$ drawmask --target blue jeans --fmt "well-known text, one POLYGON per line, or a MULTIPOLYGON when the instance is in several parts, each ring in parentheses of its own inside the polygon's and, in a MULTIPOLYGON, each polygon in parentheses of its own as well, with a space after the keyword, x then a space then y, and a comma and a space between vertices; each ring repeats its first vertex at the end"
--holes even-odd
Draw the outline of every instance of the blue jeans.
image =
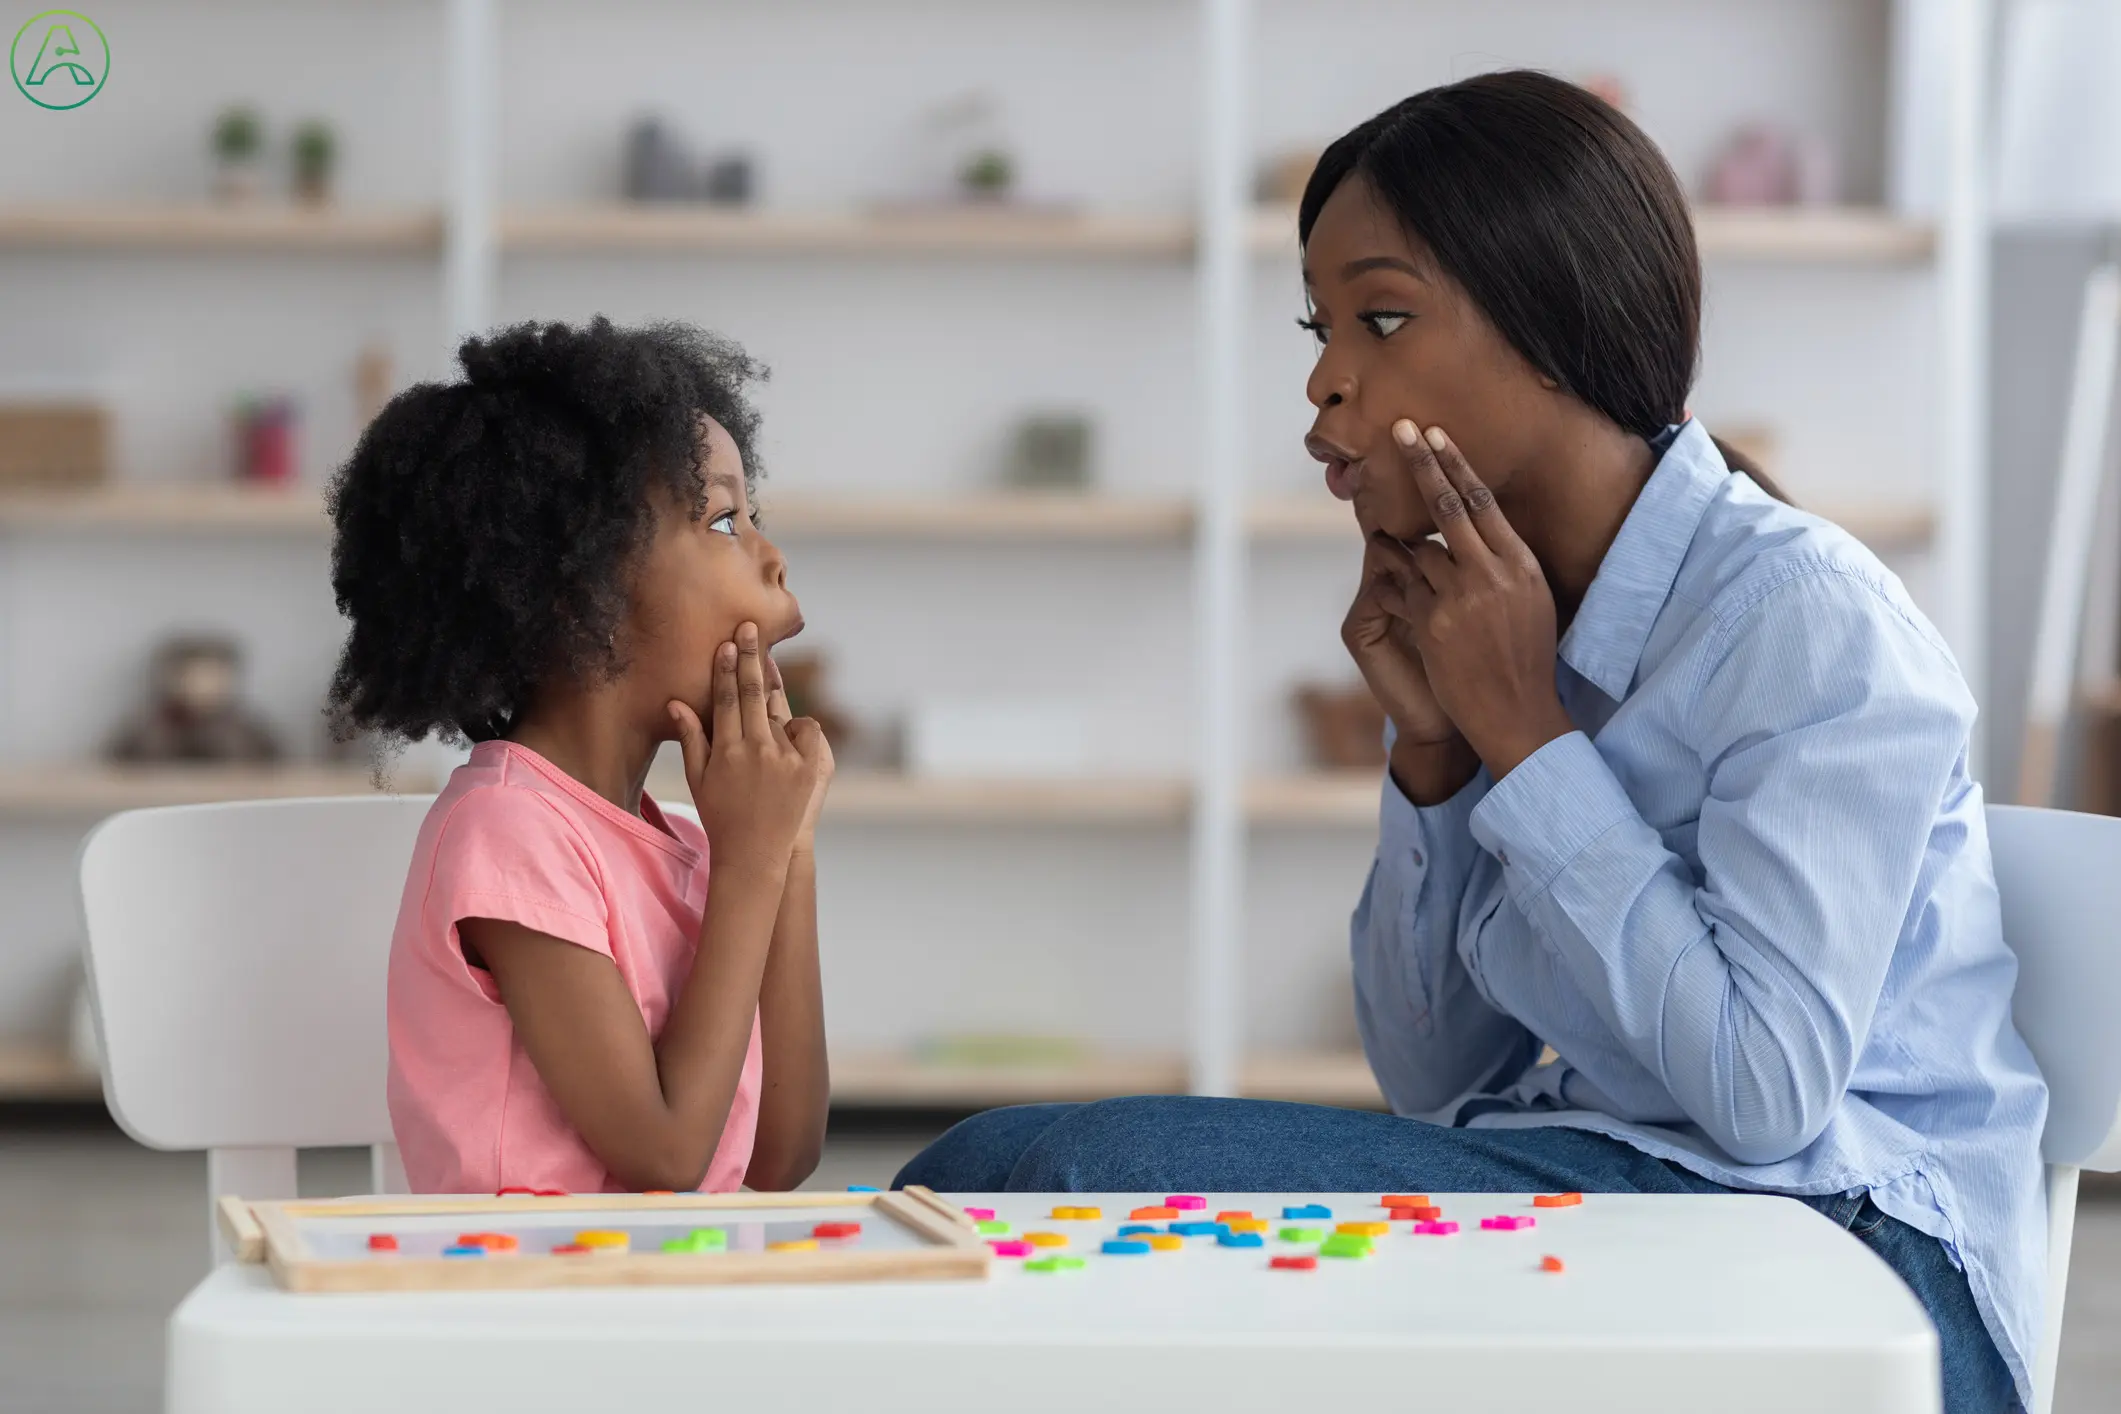
MULTIPOLYGON (((959 1123, 906 1165, 893 1185, 921 1184, 945 1192, 1119 1192, 1165 1190, 1260 1192, 1363 1192, 1370 1191, 1714 1193, 1727 1189, 1603 1134, 1565 1128, 1491 1129, 1448 1128, 1384 1114, 1262 1101, 1148 1095, 1084 1105, 1030 1105, 993 1110, 959 1123)), ((2020 1409, 2010 1374, 1985 1329, 1966 1281, 1938 1241, 1881 1212, 1861 1193, 1802 1199, 1877 1252, 1912 1289, 1938 1328, 1946 1414, 1989 1414, 2020 1409)))

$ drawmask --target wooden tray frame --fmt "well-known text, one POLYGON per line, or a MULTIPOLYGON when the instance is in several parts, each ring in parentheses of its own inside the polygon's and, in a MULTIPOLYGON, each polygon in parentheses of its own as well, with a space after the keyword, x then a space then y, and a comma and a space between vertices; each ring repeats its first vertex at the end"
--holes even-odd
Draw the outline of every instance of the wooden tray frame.
POLYGON ((924 1187, 889 1192, 712 1193, 481 1197, 353 1198, 260 1202, 224 1196, 217 1206, 218 1221, 237 1261, 266 1264, 280 1287, 292 1292, 354 1292, 524 1289, 618 1285, 626 1286, 973 1279, 988 1276, 993 1254, 971 1218, 924 1187), (475 1260, 412 1256, 347 1260, 322 1258, 312 1253, 297 1224, 304 1218, 456 1215, 489 1220, 498 1228, 527 1215, 582 1213, 587 1227, 599 1213, 666 1211, 724 1215, 748 1211, 864 1207, 923 1238, 928 1245, 914 1250, 821 1250, 810 1252, 627 1253, 580 1255, 526 1254, 475 1260))

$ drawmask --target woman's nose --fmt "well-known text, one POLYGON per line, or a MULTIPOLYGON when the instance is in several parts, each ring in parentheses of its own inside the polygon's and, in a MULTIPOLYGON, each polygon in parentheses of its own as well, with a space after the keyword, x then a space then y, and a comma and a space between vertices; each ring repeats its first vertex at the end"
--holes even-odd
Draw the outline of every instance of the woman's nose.
POLYGON ((1326 358, 1320 358, 1305 386, 1308 399, 1316 407, 1323 409, 1334 407, 1353 400, 1355 392, 1354 378, 1326 358))

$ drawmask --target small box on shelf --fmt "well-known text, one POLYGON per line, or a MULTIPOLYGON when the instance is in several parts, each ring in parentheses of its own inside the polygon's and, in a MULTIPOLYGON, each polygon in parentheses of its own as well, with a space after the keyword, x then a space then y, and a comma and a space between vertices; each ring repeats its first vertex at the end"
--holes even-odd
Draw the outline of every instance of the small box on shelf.
POLYGON ((14 394, 0 386, 0 492, 24 488, 81 488, 99 485, 106 477, 110 437, 108 411, 99 400, 81 397, 14 394))

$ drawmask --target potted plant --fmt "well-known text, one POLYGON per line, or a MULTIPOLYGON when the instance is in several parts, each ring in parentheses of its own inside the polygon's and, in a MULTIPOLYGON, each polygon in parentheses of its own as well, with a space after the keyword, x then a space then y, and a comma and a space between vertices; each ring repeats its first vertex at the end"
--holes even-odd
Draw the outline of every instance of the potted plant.
POLYGON ((216 168, 214 190, 217 196, 225 200, 246 200, 256 197, 261 187, 260 165, 264 143, 263 120, 255 109, 240 104, 223 110, 216 119, 211 134, 211 146, 216 168))
POLYGON ((331 186, 336 160, 336 139, 333 129, 321 120, 309 120, 299 125, 292 136, 291 147, 296 195, 301 201, 316 204, 328 201, 331 195, 331 186))
POLYGON ((1014 180, 1014 164, 1009 154, 1001 149, 989 148, 974 152, 959 169, 960 186, 967 196, 975 201, 998 202, 1007 199, 1014 180))

